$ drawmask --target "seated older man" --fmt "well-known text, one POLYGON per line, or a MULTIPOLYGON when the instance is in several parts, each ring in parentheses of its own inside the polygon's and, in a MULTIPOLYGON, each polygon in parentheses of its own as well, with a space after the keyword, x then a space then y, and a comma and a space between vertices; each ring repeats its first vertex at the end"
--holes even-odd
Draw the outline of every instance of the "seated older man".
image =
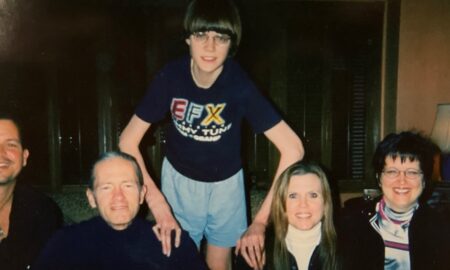
POLYGON ((181 245, 177 248, 172 249, 170 256, 166 256, 161 253, 161 244, 152 231, 153 223, 136 216, 143 201, 146 190, 143 184, 142 174, 134 158, 127 154, 119 152, 107 152, 94 165, 92 171, 90 185, 86 192, 90 206, 98 209, 100 216, 90 219, 79 224, 64 228, 55 234, 44 249, 33 268, 34 269, 137 269, 207 269, 199 254, 195 245, 186 232, 182 233, 181 245))

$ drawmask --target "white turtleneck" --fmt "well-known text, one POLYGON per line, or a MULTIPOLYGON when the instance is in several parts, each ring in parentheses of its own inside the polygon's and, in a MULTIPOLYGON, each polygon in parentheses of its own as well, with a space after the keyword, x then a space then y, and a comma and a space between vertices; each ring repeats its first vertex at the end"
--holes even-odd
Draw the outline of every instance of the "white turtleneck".
POLYGON ((310 259, 313 253, 316 246, 320 243, 321 239, 321 227, 322 223, 320 222, 311 229, 307 231, 299 230, 289 224, 285 241, 287 246, 288 251, 295 257, 297 264, 299 270, 307 270, 309 266, 310 259))

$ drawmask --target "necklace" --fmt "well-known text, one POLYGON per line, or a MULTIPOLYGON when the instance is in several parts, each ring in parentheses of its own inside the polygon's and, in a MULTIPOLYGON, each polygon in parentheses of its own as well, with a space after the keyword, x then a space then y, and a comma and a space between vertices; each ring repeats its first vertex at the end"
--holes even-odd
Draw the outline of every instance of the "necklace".
POLYGON ((207 82, 200 83, 198 78, 197 78, 194 66, 193 60, 191 60, 190 68, 193 81, 194 81, 197 86, 198 87, 204 89, 209 89, 217 78, 221 72, 222 68, 219 68, 221 69, 216 72, 218 72, 216 75, 212 74, 208 75, 207 82))
POLYGON ((196 76, 195 73, 192 61, 191 64, 191 73, 193 80, 198 87, 203 88, 207 88, 203 85, 198 81, 196 76))
POLYGON ((2 241, 3 240, 7 237, 7 233, 4 231, 2 227, 0 227, 0 245, 2 241))
MULTIPOLYGON (((2 210, 6 209, 4 208, 8 209, 10 201, 11 203, 12 201, 12 193, 11 195, 4 203, 0 208, 0 213, 4 211, 2 210)), ((2 240, 6 238, 7 236, 7 234, 5 230, 0 226, 0 242, 1 244, 2 240)))

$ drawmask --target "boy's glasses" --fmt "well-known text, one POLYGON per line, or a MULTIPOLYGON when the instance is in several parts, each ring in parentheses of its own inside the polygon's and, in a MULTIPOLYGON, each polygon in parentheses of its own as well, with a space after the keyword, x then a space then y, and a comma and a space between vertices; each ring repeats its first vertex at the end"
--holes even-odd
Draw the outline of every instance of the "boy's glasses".
POLYGON ((229 35, 225 34, 217 34, 215 35, 211 34, 207 34, 211 32, 195 32, 191 34, 193 35, 192 36, 195 41, 201 43, 205 43, 211 38, 214 40, 215 44, 220 45, 222 46, 227 45, 230 43, 231 38, 229 35))
POLYGON ((399 177, 402 172, 404 174, 406 179, 413 180, 417 180, 423 173, 422 171, 414 169, 408 169, 403 171, 393 168, 389 168, 391 169, 385 169, 381 172, 389 179, 395 179, 399 177))

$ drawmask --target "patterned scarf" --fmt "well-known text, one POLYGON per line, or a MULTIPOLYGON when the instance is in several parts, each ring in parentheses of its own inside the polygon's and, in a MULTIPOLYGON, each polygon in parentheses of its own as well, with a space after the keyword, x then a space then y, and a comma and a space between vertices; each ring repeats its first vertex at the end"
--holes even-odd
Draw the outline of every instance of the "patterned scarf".
POLYGON ((381 236, 384 242, 385 248, 385 270, 410 269, 409 246, 408 230, 409 228, 410 222, 414 213, 418 207, 417 203, 409 210, 407 212, 399 213, 394 211, 387 206, 384 198, 377 203, 376 208, 377 214, 372 217, 370 221, 371 224, 374 228, 381 236))

